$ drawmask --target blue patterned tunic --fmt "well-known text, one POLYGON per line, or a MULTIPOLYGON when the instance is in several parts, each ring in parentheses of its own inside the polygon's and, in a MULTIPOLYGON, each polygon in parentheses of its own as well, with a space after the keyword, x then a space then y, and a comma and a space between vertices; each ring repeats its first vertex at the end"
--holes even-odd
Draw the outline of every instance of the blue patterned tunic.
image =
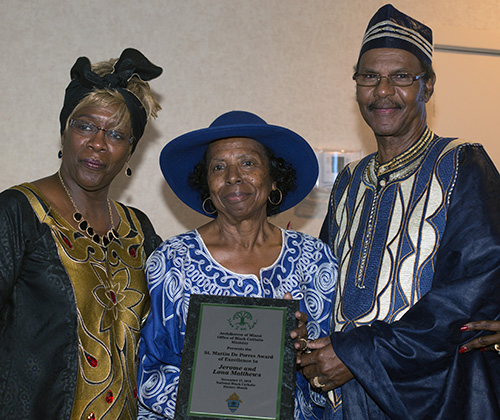
MULTIPOLYGON (((308 235, 294 231, 282 230, 282 250, 274 265, 261 269, 260 278, 250 274, 238 274, 226 269, 213 259, 198 232, 194 230, 168 239, 149 258, 146 272, 151 298, 151 313, 141 333, 139 380, 139 399, 147 408, 141 407, 139 419, 174 418, 179 373, 190 295, 194 294, 281 298, 289 291, 295 299, 300 300, 300 310, 308 314, 308 331, 310 339, 328 335, 331 331, 331 319, 336 281, 337 264, 329 248, 321 241, 308 235)), ((314 419, 321 418, 324 402, 323 397, 311 389, 308 382, 298 373, 295 403, 295 419, 314 419)))
POLYGON ((332 191, 329 211, 320 237, 330 244, 339 262, 339 274, 334 318, 335 332, 330 336, 334 351, 355 377, 342 386, 341 399, 337 388, 325 413, 325 419, 401 419, 463 420, 500 418, 500 362, 496 353, 475 351, 462 355, 457 353, 460 345, 473 338, 473 333, 461 333, 460 327, 471 320, 500 319, 500 175, 482 147, 459 140, 439 137, 427 128, 417 142, 409 149, 383 165, 379 165, 374 154, 347 166, 339 175, 332 191))

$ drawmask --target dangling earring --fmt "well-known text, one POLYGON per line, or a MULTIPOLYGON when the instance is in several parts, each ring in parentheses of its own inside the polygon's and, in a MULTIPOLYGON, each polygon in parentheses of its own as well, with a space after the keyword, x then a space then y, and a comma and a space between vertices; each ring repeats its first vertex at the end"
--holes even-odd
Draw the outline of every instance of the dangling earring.
POLYGON ((58 152, 58 155, 57 155, 60 160, 63 156, 63 153, 61 148, 58 152))
POLYGON ((213 214, 217 213, 217 211, 214 206, 212 202, 211 201, 210 196, 203 201, 202 208, 205 213, 209 215, 213 215, 213 214), (212 212, 208 211, 207 210, 205 207, 208 200, 210 200, 210 206, 214 208, 214 210, 212 212))
POLYGON ((129 164, 127 161, 126 165, 125 174, 127 177, 131 177, 132 175, 132 171, 130 167, 129 168, 129 164))
POLYGON ((277 206, 282 202, 282 193, 280 189, 278 188, 275 189, 277 190, 272 190, 270 194, 269 195, 268 200, 272 205, 277 206), (277 191, 279 194, 279 200, 277 202, 273 202, 271 199, 271 194, 277 191))

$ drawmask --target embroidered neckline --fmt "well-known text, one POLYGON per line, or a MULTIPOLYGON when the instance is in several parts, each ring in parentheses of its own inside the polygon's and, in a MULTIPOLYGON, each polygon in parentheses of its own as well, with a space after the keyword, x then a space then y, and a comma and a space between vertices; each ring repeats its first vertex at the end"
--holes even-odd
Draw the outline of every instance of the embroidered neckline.
POLYGON ((387 185, 387 182, 402 178, 413 172, 417 168, 424 157, 426 150, 428 150, 430 144, 436 137, 434 133, 427 127, 415 144, 406 151, 395 157, 385 164, 381 164, 377 159, 378 154, 376 152, 369 161, 364 174, 364 180, 375 186, 379 184, 379 177, 385 177, 381 181, 381 186, 387 185))
POLYGON ((281 231, 282 240, 282 244, 280 252, 278 256, 274 262, 270 265, 266 267, 261 267, 259 275, 238 273, 231 270, 227 268, 217 261, 212 255, 210 251, 206 245, 200 233, 195 228, 192 232, 194 233, 196 239, 209 257, 213 264, 217 265, 221 269, 226 272, 230 273, 235 276, 239 277, 243 279, 251 277, 258 281, 262 280, 262 272, 270 270, 279 265, 278 264, 283 257, 283 255, 286 251, 288 239, 286 233, 287 230, 280 227, 276 227, 281 231))
POLYGON ((417 158, 425 151, 434 137, 434 133, 427 127, 426 128, 416 143, 404 152, 398 155, 386 163, 382 164, 378 161, 378 154, 375 154, 374 159, 374 169, 377 176, 400 169, 417 158))

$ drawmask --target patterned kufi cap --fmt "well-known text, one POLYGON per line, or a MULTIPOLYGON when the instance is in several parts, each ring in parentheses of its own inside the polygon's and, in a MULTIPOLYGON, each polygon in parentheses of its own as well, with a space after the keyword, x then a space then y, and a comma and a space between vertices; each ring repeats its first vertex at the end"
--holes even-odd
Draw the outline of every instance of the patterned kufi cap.
POLYGON ((394 48, 406 50, 413 54, 420 60, 430 65, 432 64, 433 41, 432 36, 432 31, 430 28, 409 16, 399 11, 390 4, 387 4, 379 9, 372 18, 369 23, 364 36, 359 57, 360 58, 364 52, 376 48, 394 48))

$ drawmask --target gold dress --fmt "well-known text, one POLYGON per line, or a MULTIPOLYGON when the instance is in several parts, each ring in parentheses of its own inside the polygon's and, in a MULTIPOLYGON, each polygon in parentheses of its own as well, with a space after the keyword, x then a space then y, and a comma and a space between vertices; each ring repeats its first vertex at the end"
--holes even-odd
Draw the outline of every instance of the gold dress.
MULTIPOLYGON (((101 246, 74 228, 53 209, 48 204, 38 189, 30 183, 12 188, 25 194, 40 223, 48 225, 61 263, 71 283, 77 320, 74 324, 78 331, 73 336, 77 343, 71 343, 78 353, 73 376, 74 395, 71 414, 71 419, 135 419, 137 412, 137 394, 136 381, 137 373, 136 354, 141 324, 149 311, 149 297, 144 275, 144 267, 147 256, 160 241, 146 217, 139 211, 113 201, 120 216, 120 223, 116 228, 119 238, 112 241, 107 247, 101 246), (145 238, 144 224, 148 226, 149 238, 145 238), (148 244, 145 250, 145 239, 148 244)), ((60 331, 60 333, 70 336, 70 332, 60 331)), ((59 363, 66 363, 62 355, 59 363)))

